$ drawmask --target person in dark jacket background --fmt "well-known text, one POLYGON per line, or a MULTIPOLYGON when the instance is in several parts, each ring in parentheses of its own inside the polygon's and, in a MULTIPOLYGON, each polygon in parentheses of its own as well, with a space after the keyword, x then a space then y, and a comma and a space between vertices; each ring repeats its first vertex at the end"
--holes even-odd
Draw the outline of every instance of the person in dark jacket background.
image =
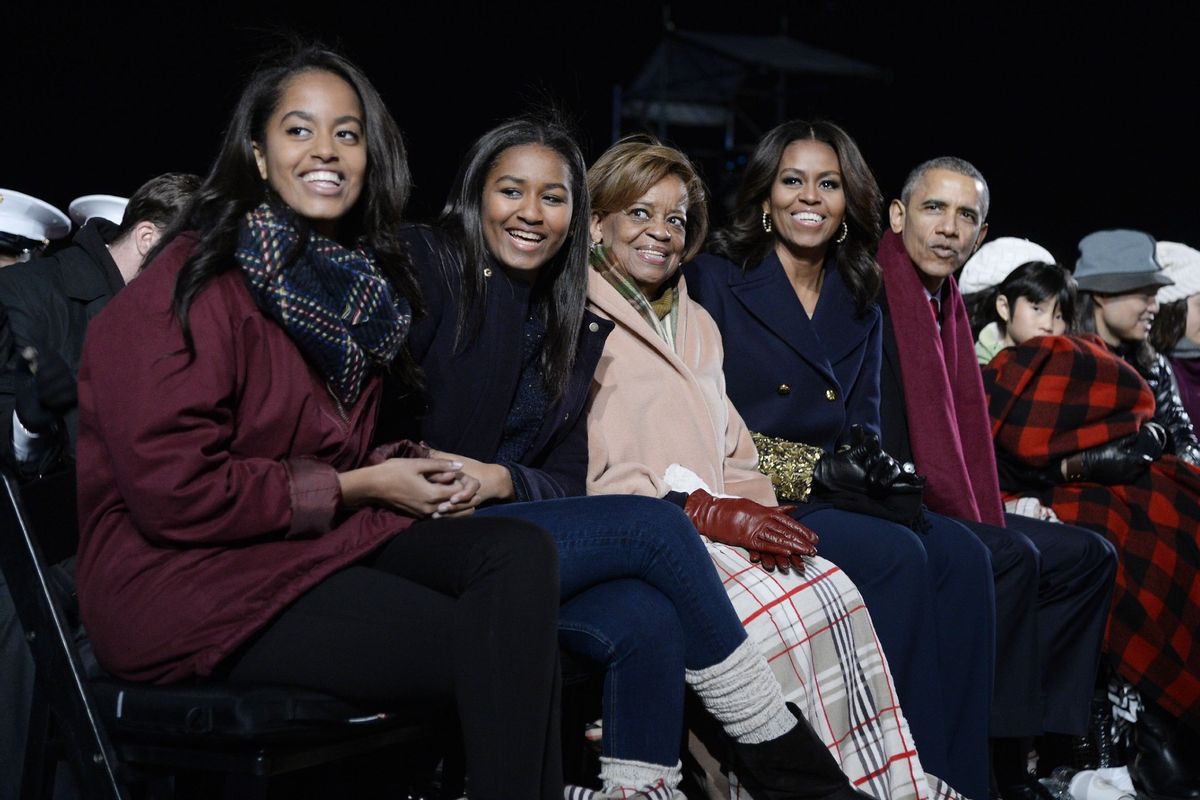
POLYGON ((73 455, 77 414, 75 410, 75 381, 88 322, 138 273, 147 254, 189 200, 201 181, 195 175, 169 172, 149 180, 132 195, 120 225, 98 216, 91 219, 76 233, 72 245, 52 255, 0 270, 0 405, 0 453, 23 474, 45 474, 73 455))
MULTIPOLYGON (((135 192, 120 226, 104 218, 92 218, 77 232, 72 245, 52 255, 0 269, 0 453, 0 457, 22 476, 42 475, 73 461, 77 414, 75 381, 88 322, 136 275, 145 257, 200 184, 197 176, 173 172, 151 179, 135 192)), ((0 772, 16 768, 16 777, 0 776, 0 789, 15 784, 22 762, 29 705, 33 690, 33 666, 4 577, 0 573, 0 673, 6 676, 2 689, 6 699, 0 705, 11 710, 0 732, 0 772)), ((69 572, 73 564, 64 562, 63 568, 69 572)))

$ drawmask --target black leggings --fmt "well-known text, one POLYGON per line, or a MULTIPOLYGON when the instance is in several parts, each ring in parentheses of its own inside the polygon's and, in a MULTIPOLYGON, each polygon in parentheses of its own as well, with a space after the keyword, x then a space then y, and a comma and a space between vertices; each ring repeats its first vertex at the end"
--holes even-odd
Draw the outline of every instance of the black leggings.
POLYGON ((361 563, 336 573, 304 594, 223 665, 231 682, 293 684, 362 700, 391 701, 435 696, 454 697, 462 729, 472 799, 561 798, 562 788, 558 698, 557 613, 559 602, 557 553, 551 540, 540 528, 516 519, 469 517, 418 522, 361 563))

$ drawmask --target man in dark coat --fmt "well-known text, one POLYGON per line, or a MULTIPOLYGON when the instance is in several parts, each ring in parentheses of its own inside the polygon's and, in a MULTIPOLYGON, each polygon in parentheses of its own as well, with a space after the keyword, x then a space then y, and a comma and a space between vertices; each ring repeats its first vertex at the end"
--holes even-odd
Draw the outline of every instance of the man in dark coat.
MULTIPOLYGON (((75 381, 88 322, 140 271, 144 258, 199 186, 198 176, 173 172, 152 179, 133 193, 120 226, 100 217, 88 221, 75 236, 72 245, 53 255, 0 269, 0 449, 0 456, 19 474, 29 478, 73 463, 75 424, 75 381)), ((0 707, 7 710, 0 721, 0 797, 16 796, 21 776, 30 700, 33 687, 33 666, 4 576, 0 572, 0 671, 5 677, 0 707)))
POLYGON ((881 372, 881 428, 883 448, 899 460, 912 461, 927 478, 926 501, 932 510, 960 519, 991 551, 996 584, 997 658, 990 729, 996 787, 1005 800, 1034 798, 1046 792, 1025 773, 1029 739, 1043 733, 1084 734, 1116 569, 1115 550, 1101 535, 1074 527, 1003 513, 987 411, 964 305, 953 277, 987 234, 988 186, 977 169, 959 158, 940 158, 921 164, 909 175, 900 198, 890 203, 890 230, 881 241, 878 257, 884 275, 884 357, 881 372))
POLYGON ((0 272, 0 401, 0 452, 24 474, 44 474, 73 455, 75 422, 74 385, 87 324, 138 272, 146 255, 200 183, 194 175, 169 173, 147 181, 131 198, 120 226, 96 216, 78 231, 71 246, 50 256, 15 265, 0 272))

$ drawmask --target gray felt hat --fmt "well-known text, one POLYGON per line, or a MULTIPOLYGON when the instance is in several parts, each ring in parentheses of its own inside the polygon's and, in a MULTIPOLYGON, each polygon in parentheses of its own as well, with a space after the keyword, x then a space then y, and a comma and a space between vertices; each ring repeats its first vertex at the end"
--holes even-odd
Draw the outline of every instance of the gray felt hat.
POLYGON ((1155 240, 1150 235, 1140 231, 1118 229, 1094 232, 1083 238, 1079 244, 1079 256, 1076 262, 1074 276, 1080 290, 1104 294, 1117 294, 1141 288, 1171 285, 1173 281, 1162 270, 1155 256, 1155 240))

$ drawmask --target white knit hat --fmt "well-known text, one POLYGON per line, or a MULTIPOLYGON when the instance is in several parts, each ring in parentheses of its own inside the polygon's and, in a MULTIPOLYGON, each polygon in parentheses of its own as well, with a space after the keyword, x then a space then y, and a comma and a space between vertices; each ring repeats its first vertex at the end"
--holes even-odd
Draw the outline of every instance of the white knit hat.
POLYGON ((1028 262, 1037 261, 1053 264, 1057 262, 1048 250, 1028 240, 1014 237, 1001 237, 984 243, 964 265, 958 279, 960 291, 965 295, 987 290, 999 284, 1018 267, 1028 262))
POLYGON ((1164 273, 1174 281, 1173 285, 1160 287, 1157 294, 1158 303, 1164 304, 1187 298, 1194 294, 1200 293, 1200 252, 1182 243, 1159 240, 1156 244, 1156 258, 1162 266, 1164 273))

